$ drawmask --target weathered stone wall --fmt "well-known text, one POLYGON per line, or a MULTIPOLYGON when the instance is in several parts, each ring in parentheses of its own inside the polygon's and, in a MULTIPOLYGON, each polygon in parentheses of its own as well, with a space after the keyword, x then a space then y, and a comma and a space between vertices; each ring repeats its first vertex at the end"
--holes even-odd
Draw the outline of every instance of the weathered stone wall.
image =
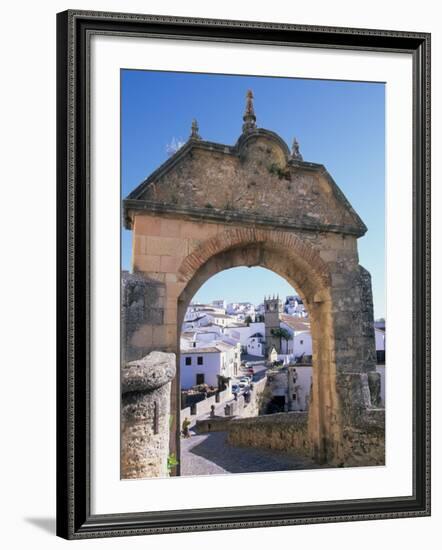
POLYGON ((305 456, 311 456, 311 449, 309 443, 308 430, 307 413, 303 412, 292 412, 260 416, 253 418, 234 419, 227 426, 228 432, 227 442, 232 445, 253 447, 278 450, 305 456))
POLYGON ((312 163, 293 161, 289 159, 287 146, 272 132, 258 129, 240 138, 237 145, 233 147, 200 141, 191 141, 180 150, 175 157, 166 163, 143 184, 140 190, 130 195, 129 199, 135 198, 160 205, 205 209, 208 216, 217 212, 226 212, 276 217, 286 221, 295 219, 300 223, 315 226, 319 223, 353 228, 362 224, 348 203, 343 202, 343 196, 323 166, 312 163))
POLYGON ((121 479, 160 477, 168 475, 167 462, 169 451, 169 429, 171 381, 174 377, 176 368, 175 355, 158 352, 153 352, 140 360, 126 363, 122 369, 121 378, 122 403, 121 416, 122 447, 121 452, 121 479))
POLYGON ((240 414, 241 417, 254 417, 259 415, 261 411, 261 407, 263 395, 266 387, 266 379, 265 377, 257 382, 253 382, 253 389, 250 393, 249 403, 248 401, 245 405, 240 414))
POLYGON ((165 288, 164 282, 158 281, 152 273, 150 277, 140 272, 124 273, 122 279, 122 302, 121 307, 123 363, 129 361, 143 357, 157 345, 162 345, 162 327, 164 322, 165 288))
MULTIPOLYGON (((293 412, 260 416, 255 418, 232 419, 230 423, 212 423, 210 430, 204 425, 205 431, 227 431, 229 444, 240 446, 246 446, 284 451, 298 455, 311 456, 312 450, 309 443, 307 412, 293 412)), ((334 465, 339 466, 372 466, 385 464, 385 411, 381 409, 371 411, 360 421, 344 428, 344 445, 343 453, 346 459, 334 465)))
POLYGON ((233 417, 223 417, 217 416, 217 417, 200 420, 196 421, 195 427, 196 433, 204 433, 224 431, 228 430, 229 423, 235 418, 233 417))
POLYGON ((360 466, 385 465, 385 409, 373 409, 366 412, 365 417, 358 422, 344 427, 344 452, 345 458, 343 466, 360 466))

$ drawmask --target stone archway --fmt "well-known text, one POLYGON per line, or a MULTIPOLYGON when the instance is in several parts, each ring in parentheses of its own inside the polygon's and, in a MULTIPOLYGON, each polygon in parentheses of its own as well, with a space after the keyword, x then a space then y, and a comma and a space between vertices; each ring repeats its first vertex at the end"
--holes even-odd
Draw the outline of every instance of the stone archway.
MULTIPOLYGON (((356 239, 366 232, 365 226, 323 166, 303 161, 296 139, 291 153, 281 138, 272 132, 256 127, 252 101, 249 94, 244 119, 243 132, 234 147, 201 140, 194 123, 189 141, 134 191, 124 202, 125 226, 133 231, 133 270, 137 285, 126 284, 124 296, 124 361, 140 358, 153 350, 179 353, 179 332, 187 305, 199 286, 215 273, 235 266, 263 266, 279 274, 300 292, 309 310, 312 325, 314 379, 308 426, 308 436, 311 453, 319 462, 331 464, 378 464, 382 451, 383 418, 376 406, 375 348, 370 274, 359 265, 356 239), (372 452, 375 444, 381 451, 372 452)), ((179 371, 172 382, 171 409, 176 416, 179 409, 179 371)), ((171 435, 171 450, 179 446, 179 439, 171 435)))
MULTIPOLYGON (((336 393, 336 364, 330 350, 333 349, 334 335, 330 281, 331 275, 327 265, 311 245, 304 243, 294 235, 280 231, 248 229, 241 228, 229 229, 204 242, 191 254, 185 258, 179 269, 180 280, 187 283, 177 300, 178 327, 181 326, 188 304, 201 285, 214 275, 223 270, 241 266, 253 267, 260 266, 271 270, 286 279, 300 294, 310 313, 312 324, 314 377, 312 397, 309 419, 309 437, 313 456, 320 462, 338 462, 342 457, 340 442, 342 438, 339 403, 336 393)), ((179 387, 179 372, 176 380, 179 387)))

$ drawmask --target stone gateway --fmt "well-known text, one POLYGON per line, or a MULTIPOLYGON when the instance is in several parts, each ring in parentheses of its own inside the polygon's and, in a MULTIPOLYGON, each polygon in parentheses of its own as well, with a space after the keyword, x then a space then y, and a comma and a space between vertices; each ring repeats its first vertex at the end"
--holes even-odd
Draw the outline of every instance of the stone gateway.
MULTIPOLYGON (((371 283, 370 274, 359 264, 357 241, 368 230, 323 165, 304 161, 295 139, 291 150, 275 132, 257 127, 252 93, 248 91, 241 135, 233 146, 206 141, 200 137, 197 122, 193 121, 190 138, 180 149, 135 189, 124 201, 124 223, 133 233, 132 273, 123 280, 122 316, 123 324, 123 364, 140 359, 154 351, 175 353, 179 365, 179 334, 186 309, 195 292, 212 276, 225 269, 241 266, 263 266, 282 276, 299 292, 310 318, 313 344, 313 383, 308 418, 294 423, 290 432, 300 431, 292 441, 321 465, 366 465, 383 463, 384 411, 379 407, 371 283), (357 457, 351 443, 356 441, 357 457)), ((170 407, 171 421, 170 453, 179 454, 180 374, 178 369, 171 383, 170 407)))

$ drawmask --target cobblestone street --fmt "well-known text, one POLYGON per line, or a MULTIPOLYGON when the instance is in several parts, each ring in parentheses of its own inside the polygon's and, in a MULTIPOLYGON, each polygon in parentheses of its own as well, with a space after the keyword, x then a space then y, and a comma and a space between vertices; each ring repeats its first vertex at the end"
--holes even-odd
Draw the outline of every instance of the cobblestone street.
POLYGON ((236 447, 228 445, 226 440, 227 432, 212 432, 207 434, 195 435, 188 439, 183 439, 181 443, 181 475, 185 476, 194 475, 204 475, 230 473, 242 473, 263 472, 318 468, 317 464, 310 460, 285 453, 276 451, 253 448, 236 447))

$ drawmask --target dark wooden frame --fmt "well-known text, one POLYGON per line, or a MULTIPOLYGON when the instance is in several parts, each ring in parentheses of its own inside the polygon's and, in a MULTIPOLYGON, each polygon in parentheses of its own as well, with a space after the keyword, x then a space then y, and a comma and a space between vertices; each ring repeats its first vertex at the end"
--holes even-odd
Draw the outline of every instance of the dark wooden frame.
POLYGON ((91 12, 71 10, 57 14, 57 176, 58 184, 57 267, 57 535, 70 539, 253 527, 422 516, 430 515, 430 34, 423 33, 200 19, 145 15, 91 12), (164 36, 169 38, 344 49, 409 53, 413 56, 413 239, 413 316, 414 320, 413 353, 414 398, 413 409, 414 490, 412 496, 325 502, 130 513, 94 516, 90 514, 89 443, 89 374, 89 218, 91 214, 88 203, 89 173, 88 88, 89 38, 94 33, 106 34, 164 36))

